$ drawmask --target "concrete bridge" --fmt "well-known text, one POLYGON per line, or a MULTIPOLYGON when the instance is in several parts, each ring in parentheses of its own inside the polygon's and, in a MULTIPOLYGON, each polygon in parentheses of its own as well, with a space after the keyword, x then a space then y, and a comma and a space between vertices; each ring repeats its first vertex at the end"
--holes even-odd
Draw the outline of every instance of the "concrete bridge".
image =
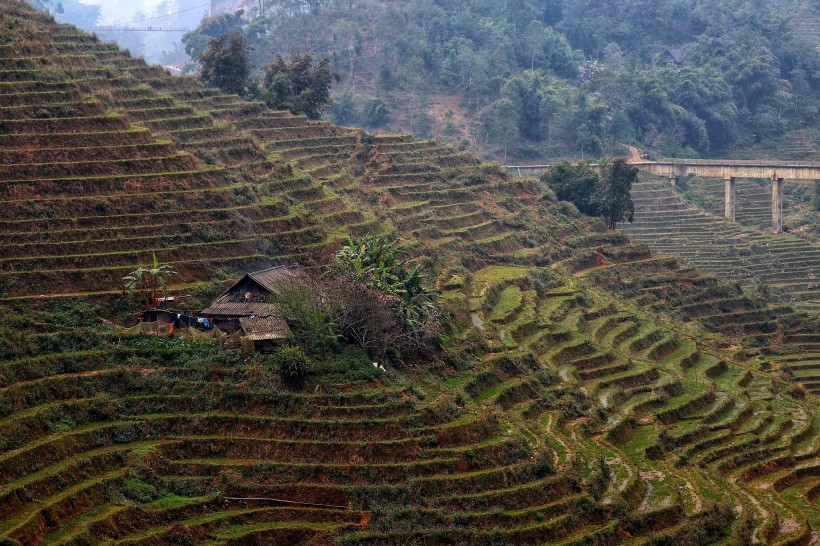
MULTIPOLYGON (((785 180, 820 180, 820 163, 810 162, 789 162, 767 161, 697 160, 679 159, 652 161, 633 158, 630 163, 642 171, 658 176, 668 177, 676 186, 684 176, 695 176, 713 178, 722 178, 725 182, 725 193, 724 208, 726 218, 735 220, 736 201, 735 184, 736 178, 764 178, 772 181, 772 230, 776 233, 782 232, 783 216, 783 201, 782 188, 785 180)), ((507 166, 507 169, 520 175, 538 175, 549 169, 550 165, 528 165, 526 166, 507 166)))

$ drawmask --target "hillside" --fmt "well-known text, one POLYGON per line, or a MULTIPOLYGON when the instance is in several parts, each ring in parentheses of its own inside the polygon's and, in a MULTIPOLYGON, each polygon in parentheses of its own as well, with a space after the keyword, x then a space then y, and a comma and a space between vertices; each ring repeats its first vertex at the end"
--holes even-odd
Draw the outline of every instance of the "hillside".
MULTIPOLYGON (((546 163, 557 158, 579 158, 622 154, 628 143, 659 157, 728 157, 762 153, 773 159, 799 151, 788 147, 788 136, 814 130, 820 105, 820 54, 813 31, 818 17, 815 3, 802 1, 696 0, 684 4, 675 0, 660 0, 650 3, 634 0, 603 4, 581 0, 466 3, 449 0, 434 2, 363 0, 325 0, 311 3, 247 2, 241 17, 226 15, 203 20, 197 30, 182 39, 195 62, 207 39, 229 30, 243 33, 255 68, 260 69, 278 54, 311 50, 328 59, 341 77, 329 115, 333 122, 387 132, 409 128, 419 137, 435 137, 506 164, 546 163)), ((812 136, 800 159, 817 157, 818 141, 812 136)), ((221 4, 233 14, 231 2, 221 4)))
POLYGON ((1 0, 0 147, 4 209, 0 341, 0 541, 15 544, 679 544, 810 544, 818 530, 820 318, 815 314, 775 305, 605 229, 530 180, 516 178, 453 147, 404 135, 373 135, 283 113, 176 78, 35 12, 16 0, 1 0), (184 272, 180 287, 195 288, 255 266, 282 260, 325 264, 346 234, 382 233, 400 238, 436 282, 450 326, 438 358, 380 372, 366 358, 319 361, 302 391, 289 390, 256 359, 212 343, 120 336, 98 319, 122 314, 119 277, 153 254, 184 272), (93 292, 81 298, 31 296, 93 292))
MULTIPOLYGON (((634 223, 620 225, 621 229, 633 239, 651 246, 654 250, 672 255, 703 270, 737 282, 752 290, 769 291, 776 299, 816 311, 820 308, 818 277, 820 270, 820 245, 789 234, 771 235, 771 188, 752 180, 738 180, 737 185, 737 223, 723 219, 723 180, 687 179, 683 192, 677 190, 665 179, 647 176, 632 189, 636 211, 634 223)), ((785 209, 787 216, 796 208, 793 200, 785 209)))

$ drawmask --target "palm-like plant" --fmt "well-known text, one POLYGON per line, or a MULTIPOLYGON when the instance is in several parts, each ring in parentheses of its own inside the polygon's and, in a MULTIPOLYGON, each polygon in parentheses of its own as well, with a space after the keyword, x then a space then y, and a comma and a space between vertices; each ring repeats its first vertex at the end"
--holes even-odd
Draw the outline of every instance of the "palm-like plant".
POLYGON ((397 301, 397 310, 408 325, 412 327, 424 320, 424 318, 437 310, 435 291, 424 286, 424 276, 420 266, 411 259, 402 259, 405 253, 397 247, 398 241, 390 242, 372 234, 357 242, 349 237, 347 243, 336 253, 337 265, 346 272, 352 274, 358 281, 375 287, 397 301))
POLYGON ((158 296, 162 293, 163 298, 167 295, 168 289, 168 278, 179 273, 170 265, 166 264, 160 264, 154 253, 152 267, 146 267, 140 264, 138 268, 124 277, 125 289, 132 295, 138 295, 142 303, 146 310, 153 308, 158 296))

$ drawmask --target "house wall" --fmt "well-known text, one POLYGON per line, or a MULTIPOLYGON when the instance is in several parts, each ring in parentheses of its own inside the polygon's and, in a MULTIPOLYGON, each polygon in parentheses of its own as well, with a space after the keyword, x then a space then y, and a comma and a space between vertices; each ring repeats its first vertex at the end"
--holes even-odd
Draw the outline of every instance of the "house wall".
POLYGON ((244 301, 244 297, 247 292, 253 294, 254 298, 261 297, 265 299, 270 296, 270 292, 251 279, 245 278, 238 284, 231 289, 229 301, 244 301))

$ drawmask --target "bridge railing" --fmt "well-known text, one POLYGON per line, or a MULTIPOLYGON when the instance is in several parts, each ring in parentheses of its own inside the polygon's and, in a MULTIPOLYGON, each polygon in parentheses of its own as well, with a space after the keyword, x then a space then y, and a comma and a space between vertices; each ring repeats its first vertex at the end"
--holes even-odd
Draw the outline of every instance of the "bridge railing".
MULTIPOLYGON (((739 160, 725 160, 681 159, 663 159, 655 161, 644 160, 632 162, 636 164, 655 164, 692 165, 721 166, 751 166, 774 167, 797 167, 820 168, 820 162, 792 161, 739 160)), ((546 170, 550 168, 550 164, 542 165, 508 165, 504 166, 505 169, 526 171, 537 170, 546 170)), ((590 164, 594 169, 599 164, 590 164)))
POLYGON ((680 159, 662 159, 657 161, 644 161, 635 163, 651 163, 683 165, 728 166, 750 166, 773 167, 797 167, 820 168, 820 162, 781 161, 751 160, 720 160, 688 159, 684 160, 680 159))

